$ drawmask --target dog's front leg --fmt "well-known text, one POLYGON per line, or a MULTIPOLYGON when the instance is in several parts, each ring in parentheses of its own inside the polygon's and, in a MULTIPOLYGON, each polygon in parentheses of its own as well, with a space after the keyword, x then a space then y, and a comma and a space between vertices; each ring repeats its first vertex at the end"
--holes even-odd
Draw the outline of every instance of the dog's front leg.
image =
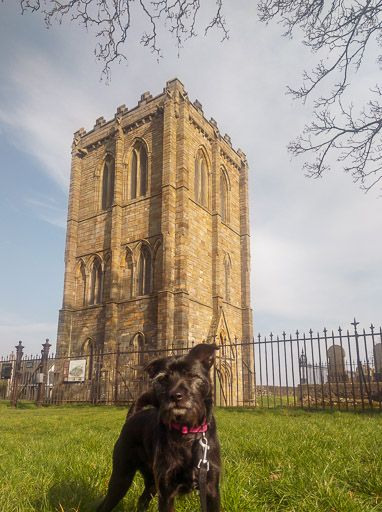
POLYGON ((164 497, 161 495, 159 496, 158 505, 158 511, 161 512, 175 512, 174 503, 174 497, 170 498, 164 497))
POLYGON ((220 512, 220 494, 218 490, 217 496, 215 493, 212 497, 212 495, 207 495, 207 511, 210 512, 220 512))
POLYGON ((219 486, 219 476, 215 476, 213 480, 208 483, 207 488, 207 512, 220 512, 221 508, 221 504, 219 486))
POLYGON ((144 479, 145 487, 143 492, 139 499, 137 509, 139 512, 147 510, 147 509, 152 498, 156 493, 156 489, 154 477, 151 471, 145 469, 141 469, 141 473, 144 479))
POLYGON ((158 488, 159 493, 158 502, 158 512, 175 512, 174 501, 176 493, 176 490, 168 486, 168 482, 164 483, 159 483, 158 488))

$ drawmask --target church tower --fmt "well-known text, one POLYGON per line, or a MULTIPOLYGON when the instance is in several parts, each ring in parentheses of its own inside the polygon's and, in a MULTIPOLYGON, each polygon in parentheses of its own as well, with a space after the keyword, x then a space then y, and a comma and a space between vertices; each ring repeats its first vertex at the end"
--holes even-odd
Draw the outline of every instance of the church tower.
POLYGON ((191 103, 180 80, 175 79, 168 82, 162 93, 153 98, 148 92, 143 94, 137 106, 129 110, 124 105, 118 108, 114 118, 107 122, 101 116, 89 133, 82 129, 74 133, 65 255, 65 277, 63 303, 59 316, 57 356, 72 357, 95 350, 114 352, 118 343, 121 350, 134 346, 138 351, 190 346, 204 340, 222 345, 222 353, 229 351, 236 338, 240 348, 236 377, 242 381, 245 395, 251 392, 251 382, 245 383, 243 367, 253 368, 253 355, 248 342, 252 341, 252 312, 250 306, 250 254, 248 198, 248 167, 244 152, 232 149, 230 137, 221 135, 214 119, 207 120, 198 101, 191 103))

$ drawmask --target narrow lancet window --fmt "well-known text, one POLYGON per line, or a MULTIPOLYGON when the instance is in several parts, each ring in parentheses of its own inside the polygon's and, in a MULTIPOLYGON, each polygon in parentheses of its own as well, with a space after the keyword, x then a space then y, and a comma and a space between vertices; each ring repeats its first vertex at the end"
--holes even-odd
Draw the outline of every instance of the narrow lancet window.
POLYGON ((101 263, 97 258, 93 263, 91 271, 91 281, 90 298, 89 303, 92 305, 101 303, 102 289, 102 268, 101 263))
POLYGON ((220 192, 221 214, 221 218, 222 222, 227 223, 228 221, 228 190, 227 181, 225 176, 223 172, 221 172, 220 181, 220 192))
POLYGON ((131 157, 130 188, 130 199, 134 199, 141 196, 145 196, 147 194, 148 184, 148 162, 147 153, 145 147, 142 142, 137 142, 134 146, 131 157))
POLYGON ((195 161, 195 167, 194 186, 195 200, 204 206, 208 206, 208 171, 207 162, 203 152, 200 148, 196 154, 195 161))
POLYGON ((149 251, 147 247, 143 246, 140 252, 138 263, 138 276, 137 291, 139 296, 146 295, 150 294, 151 282, 151 256, 149 251))
POLYGON ((110 155, 108 155, 105 160, 103 169, 102 188, 102 209, 107 209, 111 207, 114 199, 114 179, 115 171, 114 158, 110 155))
POLYGON ((136 198, 137 194, 137 180, 138 164, 138 160, 137 153, 134 149, 132 156, 131 175, 131 197, 132 199, 136 198))

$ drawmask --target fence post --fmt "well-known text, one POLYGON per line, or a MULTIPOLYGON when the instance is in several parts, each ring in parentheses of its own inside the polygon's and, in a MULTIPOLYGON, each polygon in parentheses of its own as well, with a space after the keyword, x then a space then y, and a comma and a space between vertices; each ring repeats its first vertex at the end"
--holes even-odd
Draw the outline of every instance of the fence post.
POLYGON ((10 405, 14 408, 17 408, 18 394, 18 388, 19 382, 21 375, 21 362, 23 354, 23 349, 26 348, 22 345, 22 341, 19 341, 19 343, 16 347, 16 359, 14 371, 13 376, 13 386, 10 405))
POLYGON ((356 345, 357 367, 358 371, 358 375, 360 387, 360 391, 362 406, 362 408, 363 412, 365 408, 364 399, 363 388, 363 384, 364 378, 362 365, 360 357, 359 346, 357 327, 358 323, 355 318, 354 321, 351 325, 355 326, 354 327, 354 333, 356 345))
POLYGON ((37 406, 42 406, 44 402, 45 392, 45 388, 48 382, 48 360, 49 348, 52 346, 47 338, 45 344, 42 344, 43 348, 41 351, 42 356, 41 359, 41 380, 38 385, 38 391, 36 403, 37 406))

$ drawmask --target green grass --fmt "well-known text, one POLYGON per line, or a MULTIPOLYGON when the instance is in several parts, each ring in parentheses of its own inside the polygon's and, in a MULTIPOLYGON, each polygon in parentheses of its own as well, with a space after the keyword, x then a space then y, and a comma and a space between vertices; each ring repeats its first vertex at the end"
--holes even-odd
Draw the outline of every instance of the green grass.
MULTIPOLYGON (((222 451, 223 471, 221 486, 223 510, 227 512, 242 511, 302 511, 345 512, 382 511, 382 416, 377 414, 314 412, 286 410, 233 410, 216 409, 216 415, 222 451)), ((59 407, 39 408, 25 406, 15 410, 3 405, 0 409, 0 511, 5 512, 27 511, 50 512, 94 511, 106 491, 111 469, 112 448, 122 426, 126 412, 124 408, 59 407)), ((138 476, 123 502, 115 510, 134 511, 143 484, 138 476)), ((195 493, 177 501, 177 511, 192 512, 199 510, 198 497, 195 493)), ((155 500, 149 510, 157 510, 155 500)))

